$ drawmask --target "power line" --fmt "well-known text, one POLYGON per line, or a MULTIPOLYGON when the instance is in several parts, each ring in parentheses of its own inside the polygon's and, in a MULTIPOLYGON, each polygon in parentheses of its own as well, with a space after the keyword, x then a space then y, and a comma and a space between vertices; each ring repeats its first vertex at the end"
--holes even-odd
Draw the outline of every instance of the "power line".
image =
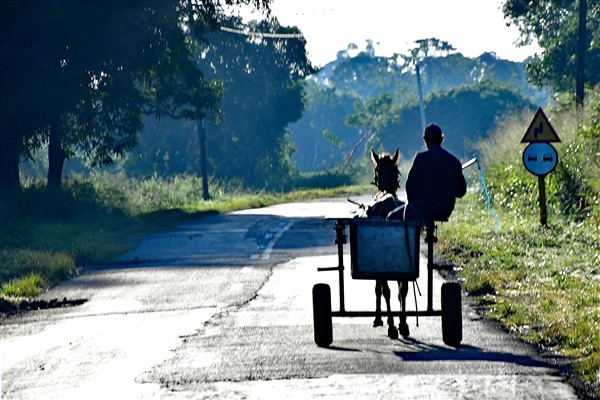
POLYGON ((253 31, 249 31, 231 28, 221 26, 220 29, 223 31, 236 34, 247 36, 255 36, 263 38, 270 38, 293 39, 300 39, 304 38, 304 35, 300 33, 300 34, 296 33, 292 34, 274 33, 270 33, 253 31))

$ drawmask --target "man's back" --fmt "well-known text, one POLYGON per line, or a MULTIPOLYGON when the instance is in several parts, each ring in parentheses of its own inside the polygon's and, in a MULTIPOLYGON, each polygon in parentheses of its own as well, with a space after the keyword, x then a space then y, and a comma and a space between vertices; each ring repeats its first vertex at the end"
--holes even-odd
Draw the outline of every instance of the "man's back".
POLYGON ((433 146, 424 152, 417 154, 410 171, 406 183, 406 188, 408 203, 418 207, 419 213, 427 219, 444 220, 449 217, 454 208, 456 198, 464 196, 466 192, 466 182, 462 173, 462 166, 458 159, 440 146, 433 146))

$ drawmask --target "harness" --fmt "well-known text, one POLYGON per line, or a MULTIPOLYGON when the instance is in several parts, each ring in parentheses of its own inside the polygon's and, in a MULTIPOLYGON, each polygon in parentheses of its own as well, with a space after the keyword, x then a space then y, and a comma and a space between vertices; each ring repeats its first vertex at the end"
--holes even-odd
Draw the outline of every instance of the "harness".
POLYGON ((391 182, 386 183, 386 185, 391 185, 391 187, 383 187, 380 179, 380 173, 379 171, 380 167, 378 163, 374 169, 374 180, 373 184, 381 191, 379 192, 385 192, 393 194, 394 198, 397 190, 400 186, 399 182, 400 174, 398 167, 394 165, 392 170, 393 178, 393 183, 391 182))
MULTIPOLYGON (((406 204, 398 198, 396 192, 400 185, 399 183, 400 173, 398 168, 395 164, 392 170, 393 179, 393 183, 389 182, 387 184, 393 187, 382 187, 380 179, 380 167, 378 163, 374 170, 374 183, 379 191, 373 198, 375 205, 371 206, 370 210, 366 210, 367 217, 377 216, 379 212, 376 209, 378 205, 381 206, 383 202, 390 200, 394 203, 394 209, 406 204)), ((405 244, 409 261, 412 266, 414 261, 411 252, 408 225, 405 220, 404 225, 404 232, 405 244)), ((418 311, 417 300, 417 289, 420 296, 421 294, 417 281, 413 281, 413 292, 415 300, 415 304, 418 311)), ((417 326, 419 326, 418 314, 417 316, 417 326)))

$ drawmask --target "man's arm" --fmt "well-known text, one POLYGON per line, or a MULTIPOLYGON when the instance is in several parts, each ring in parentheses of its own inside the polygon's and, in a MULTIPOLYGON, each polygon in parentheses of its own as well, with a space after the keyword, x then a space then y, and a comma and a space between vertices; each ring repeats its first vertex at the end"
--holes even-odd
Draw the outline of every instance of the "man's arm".
POLYGON ((407 194, 407 198, 408 202, 414 201, 418 196, 421 188, 422 182, 422 170, 421 155, 417 154, 409 171, 405 185, 405 189, 407 194))
POLYGON ((461 162, 457 160, 458 161, 457 176, 457 192, 456 196, 457 198, 461 198, 466 194, 467 188, 467 184, 464 176, 462 172, 462 167, 461 162))

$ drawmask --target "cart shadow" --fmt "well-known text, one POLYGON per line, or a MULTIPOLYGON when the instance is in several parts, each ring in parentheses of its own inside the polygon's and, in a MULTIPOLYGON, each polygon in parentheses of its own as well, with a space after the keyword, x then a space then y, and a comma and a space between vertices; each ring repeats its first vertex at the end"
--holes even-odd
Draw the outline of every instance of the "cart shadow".
POLYGON ((343 352, 362 352, 362 350, 344 347, 336 346, 328 346, 327 349, 330 350, 338 351, 343 352))
POLYGON ((414 339, 413 338, 399 340, 403 343, 414 348, 414 351, 396 351, 393 353, 404 361, 421 361, 477 361, 498 362, 515 364, 520 366, 531 367, 552 368, 556 369, 557 367, 536 359, 528 355, 491 351, 469 345, 463 344, 456 348, 446 347, 424 343, 414 339))

